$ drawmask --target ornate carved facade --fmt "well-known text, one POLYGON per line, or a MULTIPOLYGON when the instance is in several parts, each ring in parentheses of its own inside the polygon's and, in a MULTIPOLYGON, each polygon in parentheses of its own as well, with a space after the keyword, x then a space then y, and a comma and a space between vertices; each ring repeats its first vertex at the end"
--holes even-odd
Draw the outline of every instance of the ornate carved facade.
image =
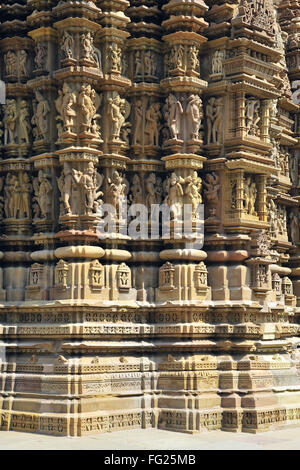
POLYGON ((9 0, 0 2, 0 44, 1 78, 6 84, 6 103, 1 107, 0 158, 0 430, 16 430, 73 436, 87 433, 149 427, 192 432, 217 429, 253 432, 300 422, 300 356, 299 323, 300 301, 299 167, 300 151, 300 0, 178 0, 112 0, 9 0), (189 204, 191 227, 198 223, 197 205, 204 204, 205 245, 195 247, 187 235, 177 238, 181 210, 189 204), (170 237, 148 237, 150 229, 149 213, 155 203, 170 208, 170 237), (140 222, 141 237, 134 238, 125 233, 124 205, 133 219, 133 206, 144 204, 149 214, 140 222), (100 212, 108 203, 113 209, 114 230, 105 239, 101 235, 100 212))

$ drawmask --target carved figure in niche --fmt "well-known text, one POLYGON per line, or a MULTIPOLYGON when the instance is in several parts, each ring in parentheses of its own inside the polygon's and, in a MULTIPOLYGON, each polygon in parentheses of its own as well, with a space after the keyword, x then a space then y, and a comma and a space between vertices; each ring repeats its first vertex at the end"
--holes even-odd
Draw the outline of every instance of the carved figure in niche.
POLYGON ((289 175, 289 153, 283 152, 282 151, 279 155, 279 158, 280 168, 283 175, 288 177, 289 175))
POLYGON ((29 118, 29 109, 28 105, 26 101, 22 100, 20 104, 19 117, 19 135, 20 141, 21 143, 26 142, 24 143, 29 143, 29 133, 31 129, 29 118))
POLYGON ((272 99, 274 100, 270 100, 270 101, 269 113, 270 119, 276 119, 278 112, 277 106, 278 100, 276 99, 272 99))
POLYGON ((212 57, 212 61, 211 72, 213 74, 220 74, 223 72, 223 68, 224 52, 222 51, 216 50, 218 51, 215 51, 212 57))
POLYGON ((218 201, 218 192, 220 187, 219 180, 219 176, 214 172, 213 172, 206 175, 206 181, 203 181, 203 185, 207 188, 205 189, 204 190, 204 195, 207 202, 209 204, 217 205, 218 201))
POLYGON ((245 212, 250 215, 256 216, 257 212, 255 211, 255 207, 257 196, 257 191, 256 184, 255 182, 251 180, 251 175, 244 180, 244 202, 245 212))
POLYGON ((155 189, 156 181, 156 177, 155 173, 152 173, 147 177, 146 182, 146 187, 145 185, 146 191, 146 206, 148 210, 149 215, 150 214, 151 208, 152 205, 157 203, 157 198, 155 189))
POLYGON ((196 46, 195 45, 191 45, 189 49, 189 68, 196 71, 198 70, 200 63, 198 57, 198 50, 196 46))
POLYGON ((181 69, 183 68, 184 60, 184 48, 181 44, 173 47, 171 51, 170 61, 174 69, 181 69))
POLYGON ((143 194, 141 185, 140 180, 140 178, 138 174, 135 174, 133 177, 131 189, 130 202, 131 200, 132 204, 142 204, 143 202, 143 194))
POLYGON ((63 35, 61 48, 66 58, 71 59, 73 59, 74 43, 74 39, 72 35, 67 31, 64 31, 64 35, 63 35))
POLYGON ((290 157, 290 161, 289 165, 290 169, 290 178, 294 186, 298 186, 299 177, 298 172, 299 171, 298 164, 298 159, 296 155, 291 155, 290 157))
POLYGON ((201 126, 203 114, 203 110, 201 98, 197 95, 192 95, 187 99, 187 104, 186 113, 188 121, 188 127, 191 131, 189 138, 197 140, 199 138, 199 131, 201 126))
POLYGON ((120 140, 120 134, 122 127, 126 125, 126 120, 130 113, 130 105, 125 99, 121 99, 118 94, 114 99, 109 97, 107 105, 107 113, 110 125, 111 132, 110 137, 111 140, 120 140))
POLYGON ((13 199, 14 195, 13 191, 15 183, 16 176, 10 173, 7 173, 5 180, 4 191, 4 209, 5 217, 7 218, 11 218, 13 217, 14 207, 14 203, 13 199))
POLYGON ((202 203, 201 188, 202 190, 202 180, 198 175, 197 171, 194 171, 192 176, 190 176, 186 177, 184 181, 186 185, 185 190, 185 194, 188 198, 189 202, 192 206, 192 216, 194 220, 195 216, 196 218, 198 205, 202 203))
POLYGON ((141 144, 142 142, 143 123, 143 119, 144 109, 143 104, 141 100, 138 100, 135 105, 134 112, 134 119, 135 125, 133 137, 133 145, 141 144))
POLYGON ((46 46, 41 43, 37 43, 36 48, 35 62, 37 70, 38 69, 43 69, 45 66, 47 55, 47 50, 46 46))
POLYGON ((40 214, 43 219, 45 219, 50 216, 52 201, 51 201, 53 190, 52 185, 50 181, 51 177, 46 174, 44 170, 40 170, 37 178, 34 178, 33 183, 33 187, 35 195, 35 200, 38 204, 39 209, 38 213, 35 213, 35 218, 38 218, 40 214))
POLYGON ((219 144, 221 140, 222 125, 222 121, 223 115, 222 116, 223 101, 222 97, 219 98, 211 97, 208 102, 206 106, 206 111, 207 133, 207 144, 212 144, 210 143, 219 144))
POLYGON ((19 53, 19 71, 21 76, 25 76, 25 78, 28 74, 26 66, 27 60, 27 53, 25 50, 21 50, 19 53))
POLYGON ((279 146, 279 143, 272 138, 271 141, 273 144, 273 146, 271 150, 270 158, 275 162, 276 166, 280 166, 279 146))
POLYGON ((293 245, 297 245, 299 243, 300 229, 299 219, 299 215, 298 211, 294 210, 292 210, 290 214, 290 226, 289 224, 290 230, 290 235, 293 245))
POLYGON ((135 53, 135 76, 142 76, 143 72, 142 64, 141 51, 139 50, 138 49, 135 53))
POLYGON ((246 100, 246 126, 247 132, 249 135, 258 136, 260 135, 260 130, 258 126, 258 124, 261 120, 260 115, 260 101, 256 99, 252 98, 246 100))
POLYGON ((88 167, 85 173, 74 169, 73 168, 72 173, 75 183, 81 187, 82 191, 84 206, 84 215, 90 215, 94 211, 96 211, 97 207, 103 202, 98 199, 104 194, 100 191, 96 191, 102 184, 103 180, 103 176, 101 175, 95 170, 93 162, 89 162, 88 167))
POLYGON ((127 194, 127 185, 124 181, 124 178, 117 172, 119 171, 114 171, 112 177, 107 179, 109 184, 107 192, 108 203, 110 203, 116 210, 117 219, 122 220, 122 214, 120 211, 120 207, 124 202, 124 200, 127 194))
POLYGON ((96 113, 96 109, 94 105, 95 91, 91 89, 91 85, 82 85, 78 97, 78 105, 80 109, 80 127, 83 132, 90 132, 91 130, 92 120, 96 113))
POLYGON ((171 139, 178 139, 180 132, 180 124, 181 118, 183 114, 183 108, 181 102, 177 99, 175 95, 171 94, 166 98, 166 103, 164 107, 164 117, 166 121, 170 131, 171 139))
POLYGON ((276 235, 277 227, 277 208, 275 203, 273 199, 271 199, 268 205, 268 221, 270 225, 270 231, 273 236, 276 235))
POLYGON ((6 76, 15 75, 17 75, 18 65, 17 57, 15 53, 12 51, 10 50, 4 55, 5 69, 6 76))
POLYGON ((116 44, 115 43, 109 45, 107 53, 107 59, 110 64, 110 71, 112 72, 116 72, 121 73, 122 66, 121 63, 121 59, 122 51, 120 47, 116 44))
POLYGON ((155 190, 156 200, 157 204, 161 205, 163 198, 163 188, 162 179, 161 177, 157 177, 156 180, 156 184, 154 190, 155 190))
POLYGON ((94 51, 93 44, 93 38, 90 32, 88 31, 87 33, 83 33, 80 38, 81 44, 82 55, 84 59, 91 60, 93 60, 93 55, 94 51))
POLYGON ((177 176, 175 172, 173 172, 170 177, 167 178, 166 187, 166 192, 167 194, 164 203, 168 204, 170 208, 171 219, 175 220, 181 215, 182 199, 184 194, 182 185, 184 184, 183 178, 177 176))
POLYGON ((64 130, 65 132, 72 133, 74 130, 74 121, 76 116, 76 112, 74 106, 77 100, 76 95, 71 89, 67 83, 65 82, 63 86, 63 90, 58 92, 59 96, 55 102, 56 108, 59 114, 56 120, 60 120, 63 122, 64 130))
POLYGON ((156 65, 155 58, 151 50, 149 50, 145 52, 144 57, 144 71, 145 75, 148 75, 155 76, 156 72, 156 65))
POLYGON ((15 134, 16 126, 17 114, 17 110, 16 101, 14 100, 7 100, 6 106, 5 107, 3 120, 4 126, 4 145, 11 144, 15 144, 15 134))
POLYGON ((159 146, 159 135, 161 127, 160 122, 162 118, 162 115, 160 111, 160 103, 158 102, 150 105, 146 112, 145 117, 145 133, 147 136, 146 142, 150 145, 159 146))
POLYGON ((64 163, 64 165, 61 176, 58 179, 58 187, 60 191, 61 195, 61 199, 63 203, 64 208, 66 215, 70 215, 72 214, 71 210, 70 201, 72 190, 72 184, 73 180, 72 171, 68 163, 64 163))
POLYGON ((38 90, 35 93, 36 100, 33 101, 34 114, 31 123, 36 126, 37 130, 36 135, 37 138, 46 138, 48 133, 48 121, 47 117, 50 112, 50 108, 48 102, 42 95, 38 90))
POLYGON ((31 216, 31 202, 32 184, 30 183, 30 179, 29 175, 25 172, 26 173, 22 173, 22 176, 20 184, 20 201, 19 212, 20 218, 30 218, 31 216))

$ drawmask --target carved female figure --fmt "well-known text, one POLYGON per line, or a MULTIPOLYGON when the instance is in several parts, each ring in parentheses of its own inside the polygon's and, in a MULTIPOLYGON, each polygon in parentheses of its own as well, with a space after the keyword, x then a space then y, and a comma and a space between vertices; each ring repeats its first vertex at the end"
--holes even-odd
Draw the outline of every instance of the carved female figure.
POLYGON ((76 117, 76 113, 74 107, 74 106, 76 102, 76 97, 75 93, 73 93, 67 83, 64 83, 63 88, 62 106, 61 109, 64 126, 66 132, 72 132, 74 127, 74 118, 76 117))
POLYGON ((135 105, 134 112, 134 117, 135 127, 133 137, 133 145, 141 144, 142 140, 143 122, 143 104, 141 100, 138 100, 135 105))
POLYGON ((178 139, 180 132, 181 118, 183 114, 183 108, 181 102, 177 99, 175 95, 170 94, 166 100, 166 104, 164 108, 164 115, 171 133, 171 139, 178 139))
POLYGON ((160 111, 160 103, 152 103, 146 112, 145 117, 146 122, 145 125, 145 132, 148 136, 148 143, 151 145, 158 146, 159 144, 159 140, 160 122, 162 115, 160 111))
POLYGON ((20 191, 20 217, 23 218, 30 218, 31 214, 31 200, 30 196, 32 191, 32 185, 31 185, 29 176, 26 172, 24 173, 23 174, 23 180, 21 184, 20 191))
POLYGON ((15 144, 15 131, 17 116, 16 101, 14 100, 7 100, 7 103, 5 108, 3 120, 4 126, 4 145, 11 144, 15 144))
POLYGON ((131 200, 132 204, 141 204, 143 203, 142 186, 141 188, 140 178, 138 174, 133 175, 133 179, 131 189, 131 200))
POLYGON ((46 46, 41 43, 37 43, 36 50, 35 62, 36 66, 38 69, 42 69, 45 65, 46 60, 47 52, 46 46))
POLYGON ((35 94, 37 102, 35 113, 33 118, 33 122, 36 124, 38 131, 38 136, 42 136, 40 137, 45 138, 47 137, 48 127, 47 115, 49 114, 50 110, 50 108, 48 102, 42 95, 38 90, 35 94))
POLYGON ((141 76, 142 74, 142 68, 141 51, 139 50, 138 49, 135 53, 135 76, 141 76))
POLYGON ((174 171, 167 180, 166 189, 167 195, 164 202, 169 205, 170 209, 171 219, 176 220, 180 214, 182 203, 182 197, 184 193, 181 183, 185 183, 183 179, 178 177, 174 171))
POLYGON ((20 75, 22 75, 26 77, 27 75, 26 63, 27 61, 27 53, 25 50, 21 50, 19 53, 19 67, 20 75))
POLYGON ((19 119, 19 134, 20 142, 30 143, 29 142, 29 133, 31 129, 29 118, 29 110, 27 102, 23 100, 20 104, 19 119))
POLYGON ((62 40, 62 44, 61 48, 64 53, 66 58, 72 59, 73 57, 74 41, 73 37, 68 31, 64 31, 63 39, 62 40))
POLYGON ((92 90, 90 85, 85 86, 82 84, 78 98, 78 104, 80 108, 81 112, 81 120, 80 124, 84 131, 90 131, 92 123, 92 120, 95 115, 96 111, 93 100, 93 96, 92 90))
POLYGON ((203 117, 202 108, 202 103, 201 98, 197 95, 191 95, 188 99, 186 111, 186 114, 188 118, 188 127, 191 131, 190 137, 193 139, 198 139, 199 137, 199 132, 202 121, 202 115, 203 117))
POLYGON ((49 207, 51 204, 51 195, 53 191, 52 185, 51 184, 45 173, 41 170, 39 171, 38 180, 40 184, 39 183, 38 197, 38 201, 42 216, 46 219, 49 214, 49 207))

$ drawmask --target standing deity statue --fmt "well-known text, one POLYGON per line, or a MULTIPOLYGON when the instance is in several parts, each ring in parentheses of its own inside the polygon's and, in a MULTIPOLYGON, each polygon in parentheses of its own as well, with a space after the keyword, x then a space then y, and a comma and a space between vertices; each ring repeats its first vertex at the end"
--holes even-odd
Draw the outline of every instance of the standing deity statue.
POLYGON ((17 75, 18 67, 18 62, 16 54, 12 51, 10 50, 4 55, 5 71, 6 76, 15 75, 17 75))
POLYGON ((64 31, 64 35, 63 35, 61 48, 65 56, 65 58, 72 59, 73 59, 74 49, 74 39, 72 35, 68 31, 64 31))
POLYGON ((257 216, 257 212, 255 211, 255 207, 257 196, 257 191, 256 184, 255 182, 251 180, 251 176, 248 176, 244 181, 244 194, 245 212, 249 215, 257 216))
POLYGON ((147 136, 147 144, 155 146, 159 146, 159 135, 161 128, 160 122, 162 118, 162 115, 160 109, 160 103, 159 102, 155 103, 152 103, 147 110, 145 114, 145 133, 147 136))
POLYGON ((102 202, 99 201, 100 196, 104 193, 95 191, 101 186, 103 179, 100 182, 99 177, 102 175, 99 175, 94 167, 93 162, 89 162, 88 164, 87 171, 83 172, 73 169, 72 174, 74 180, 76 184, 80 186, 81 190, 82 198, 82 212, 86 215, 91 215, 102 202))
POLYGON ((300 239, 300 232, 299 215, 298 211, 294 210, 292 210, 290 214, 290 235, 293 245, 297 245, 299 243, 300 239))
POLYGON ((183 113, 183 108, 181 102, 177 99, 175 95, 171 94, 166 98, 166 103, 164 107, 164 117, 166 121, 170 131, 171 139, 178 139, 180 134, 181 128, 181 120, 183 113))
POLYGON ((247 133, 250 135, 259 136, 259 129, 258 125, 261 120, 260 113, 260 101, 257 99, 251 98, 246 100, 246 125, 247 133))
POLYGON ((138 174, 135 174, 133 177, 131 189, 130 200, 132 204, 142 204, 143 202, 143 194, 141 185, 140 178, 138 174))
POLYGON ((117 44, 113 43, 115 44, 110 44, 108 48, 106 57, 108 62, 110 65, 109 69, 112 73, 113 72, 121 73, 122 69, 122 61, 121 63, 122 51, 121 49, 117 44))
POLYGON ((27 77, 28 74, 26 65, 27 63, 27 58, 28 56, 26 51, 25 50, 21 50, 19 53, 19 63, 18 67, 20 75, 21 76, 27 77))
POLYGON ((36 67, 38 69, 43 69, 45 66, 46 61, 47 57, 47 46, 41 43, 37 43, 36 48, 36 53, 34 61, 35 61, 36 67))
POLYGON ((224 56, 224 52, 222 51, 216 50, 218 51, 215 51, 212 57, 212 61, 211 72, 213 74, 221 74, 223 70, 223 64, 224 56))
POLYGON ((23 143, 29 143, 29 133, 31 129, 29 117, 29 108, 27 102, 23 99, 20 104, 19 113, 19 134, 20 142, 23 143))
POLYGON ((9 99, 6 104, 5 107, 3 120, 4 126, 4 145, 11 144, 15 144, 15 134, 16 128, 17 112, 17 108, 16 101, 13 99, 9 99))
POLYGON ((207 144, 220 144, 223 121, 223 115, 222 111, 223 105, 223 101, 222 97, 219 98, 211 97, 208 101, 206 108, 207 137, 207 144))
POLYGON ((184 64, 184 48, 181 44, 173 47, 171 51, 170 61, 174 69, 182 69, 184 64))
POLYGON ((189 49, 188 61, 189 67, 191 70, 196 71, 198 70, 200 64, 198 56, 198 49, 195 45, 191 45, 189 49))
POLYGON ((135 71, 134 75, 137 76, 142 76, 143 72, 142 61, 141 55, 141 51, 139 50, 138 49, 135 53, 135 71))
POLYGON ((186 177, 184 181, 186 185, 185 190, 185 196, 186 194, 188 200, 192 207, 192 217, 193 219, 197 218, 197 213, 198 205, 202 203, 201 188, 202 190, 202 180, 198 175, 197 171, 194 171, 192 175, 193 176, 190 176, 186 177))
POLYGON ((106 111, 108 118, 110 126, 110 140, 120 140, 120 136, 121 130, 126 124, 126 120, 130 113, 130 106, 128 102, 124 99, 120 98, 120 96, 116 94, 115 98, 110 98, 108 99, 106 111))
POLYGON ((157 200, 155 188, 156 182, 157 182, 155 173, 152 173, 147 177, 146 182, 146 206, 148 210, 148 214, 152 213, 151 212, 151 207, 153 204, 157 204, 157 200))
POLYGON ((64 165, 61 176, 58 179, 58 187, 60 191, 61 195, 61 201, 62 201, 66 216, 67 215, 72 215, 71 206, 70 204, 73 186, 73 181, 72 170, 69 165, 68 163, 64 163, 64 165))
POLYGON ((33 189, 30 180, 28 173, 24 172, 22 175, 20 186, 20 205, 19 212, 20 218, 30 218, 31 216, 31 194, 33 189))
POLYGON ((39 211, 35 214, 35 218, 39 218, 39 213, 43 219, 47 219, 51 213, 52 199, 53 188, 50 181, 50 177, 43 170, 39 170, 38 177, 33 180, 33 187, 35 195, 35 198, 34 198, 38 205, 39 211))
POLYGON ((176 176, 178 175, 174 172, 167 178, 166 187, 166 195, 164 203, 165 203, 170 207, 170 211, 171 219, 174 220, 181 216, 181 207, 182 209, 184 191, 182 186, 185 182, 183 178, 176 176))
POLYGON ((133 145, 142 144, 143 124, 144 107, 141 100, 137 100, 135 105, 134 112, 134 120, 135 124, 133 136, 133 145))
POLYGON ((96 113, 96 109, 94 103, 95 95, 95 91, 91 89, 91 85, 82 85, 79 92, 78 99, 78 104, 80 111, 80 126, 83 132, 91 132, 92 121, 96 113))
POLYGON ((38 90, 35 93, 36 100, 33 101, 33 105, 34 111, 33 117, 31 123, 36 126, 37 132, 36 130, 36 135, 37 139, 40 138, 44 139, 47 138, 48 132, 48 116, 50 112, 50 109, 48 101, 42 95, 38 90))
POLYGON ((56 108, 59 114, 59 115, 56 119, 63 122, 64 131, 70 133, 74 132, 75 124, 75 119, 77 115, 74 105, 75 106, 77 99, 76 95, 71 89, 69 85, 65 82, 63 86, 63 91, 59 90, 59 95, 55 103, 56 108))
POLYGON ((107 197, 107 202, 114 207, 116 211, 116 216, 121 223, 122 219, 122 206, 124 204, 128 191, 127 185, 123 177, 119 173, 118 171, 113 171, 112 178, 108 178, 108 182, 107 197))
POLYGON ((93 55, 94 51, 93 44, 93 38, 90 32, 89 31, 86 33, 81 34, 80 39, 82 55, 83 58, 89 60, 93 60, 93 55))
POLYGON ((199 137, 199 133, 202 121, 203 114, 201 98, 197 95, 192 95, 188 98, 187 103, 186 112, 189 132, 190 130, 189 138, 197 140, 199 137))
POLYGON ((156 72, 156 63, 155 58, 151 50, 149 50, 145 52, 144 57, 144 69, 145 75, 148 75, 155 76, 156 72))

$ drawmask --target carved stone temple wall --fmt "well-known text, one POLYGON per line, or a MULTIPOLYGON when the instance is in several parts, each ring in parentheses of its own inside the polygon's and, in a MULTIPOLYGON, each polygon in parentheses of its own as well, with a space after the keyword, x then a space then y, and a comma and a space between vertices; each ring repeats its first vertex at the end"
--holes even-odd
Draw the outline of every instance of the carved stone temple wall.
MULTIPOLYGON (((6 85, 6 103, 0 107, 0 429, 75 436, 98 432, 151 427, 191 433, 210 430, 258 432, 300 422, 300 349, 299 326, 300 300, 300 105, 300 0, 160 0, 0 0, 0 78, 6 85), (144 204, 149 211, 154 204, 165 204, 171 209, 170 237, 131 237, 123 231, 126 221, 119 202, 126 200, 129 210, 136 204, 144 204), (176 237, 183 206, 192 206, 191 224, 194 228, 201 217, 195 208, 204 203, 205 238, 203 247, 193 244, 187 235, 176 237), (113 206, 115 231, 105 238, 100 236, 100 213, 105 204, 113 206)), ((147 218, 141 225, 148 231, 151 222, 147 218)))

